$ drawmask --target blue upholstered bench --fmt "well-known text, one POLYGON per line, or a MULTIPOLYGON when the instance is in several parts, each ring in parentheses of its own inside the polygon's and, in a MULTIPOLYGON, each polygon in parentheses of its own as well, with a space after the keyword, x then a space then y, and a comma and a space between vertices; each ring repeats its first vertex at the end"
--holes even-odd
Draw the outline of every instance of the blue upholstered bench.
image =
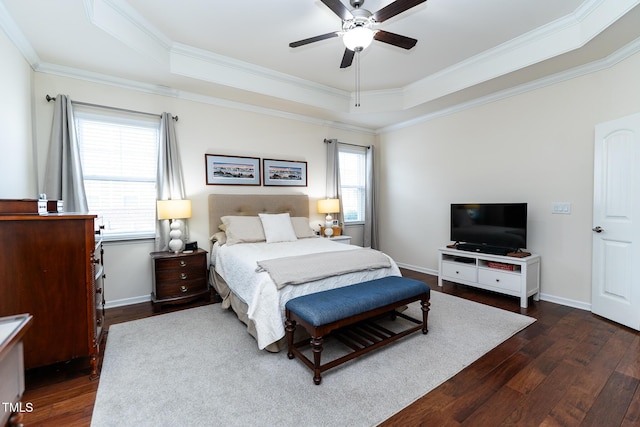
POLYGON ((427 322, 430 301, 430 288, 425 283, 412 279, 396 276, 390 276, 348 286, 306 295, 289 300, 286 304, 286 331, 288 343, 288 356, 290 360, 296 356, 314 371, 314 384, 320 384, 322 372, 377 348, 390 343, 420 329, 425 335, 428 331, 427 322), (341 341, 354 351, 324 364, 320 363, 323 346, 323 337, 334 331, 341 341), (381 326, 373 320, 384 315, 391 315, 394 319, 398 316, 418 325, 404 329, 400 332, 394 332, 381 326), (401 312, 395 310, 417 300, 421 300, 422 320, 415 319, 401 312), (294 336, 297 325, 302 325, 311 337, 309 341, 295 342, 294 336), (308 345, 312 346, 313 362, 300 350, 308 345), (338 330, 342 331, 349 327, 349 333, 338 334, 338 330))

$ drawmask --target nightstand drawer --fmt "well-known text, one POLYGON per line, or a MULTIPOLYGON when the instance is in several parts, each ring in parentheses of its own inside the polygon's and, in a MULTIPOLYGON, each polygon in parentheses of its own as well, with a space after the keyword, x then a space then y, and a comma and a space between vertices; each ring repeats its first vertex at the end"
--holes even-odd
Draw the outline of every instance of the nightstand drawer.
POLYGON ((157 259, 155 263, 155 268, 157 272, 170 271, 181 271, 185 270, 206 268, 206 258, 205 254, 197 254, 190 257, 177 257, 173 258, 157 259))
POLYGON ((164 284, 158 284, 156 290, 156 297, 160 299, 165 298, 170 298, 188 296, 207 289, 207 285, 206 280, 199 278, 192 280, 186 280, 177 282, 175 281, 164 284))
POLYGON ((201 278, 203 277, 204 266, 193 266, 191 267, 186 267, 178 269, 156 269, 156 282, 159 284, 191 280, 201 278))

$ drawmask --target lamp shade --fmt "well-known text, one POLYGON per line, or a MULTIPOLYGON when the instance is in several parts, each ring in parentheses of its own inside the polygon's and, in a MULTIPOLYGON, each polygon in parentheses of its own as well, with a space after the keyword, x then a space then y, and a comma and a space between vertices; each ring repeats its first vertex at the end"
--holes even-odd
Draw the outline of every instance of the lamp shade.
POLYGON ((348 49, 355 52, 357 48, 366 49, 372 42, 374 36, 374 32, 369 28, 361 26, 357 26, 349 30, 344 34, 342 38, 343 42, 348 49))
POLYGON ((340 212, 340 204, 339 199, 322 199, 317 201, 317 209, 319 213, 323 213, 327 214, 340 212))
POLYGON ((190 218, 192 214, 191 211, 191 200, 157 200, 157 211, 159 220, 170 219, 179 219, 190 218))

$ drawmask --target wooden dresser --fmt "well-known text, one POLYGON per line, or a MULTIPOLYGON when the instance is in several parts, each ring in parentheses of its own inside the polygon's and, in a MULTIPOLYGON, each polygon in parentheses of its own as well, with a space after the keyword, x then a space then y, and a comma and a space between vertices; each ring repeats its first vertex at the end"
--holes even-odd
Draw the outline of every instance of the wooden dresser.
POLYGON ((104 267, 101 235, 95 231, 95 215, 56 213, 41 215, 30 213, 7 213, 9 201, 0 200, 0 241, 4 242, 0 255, 0 316, 9 316, 22 313, 33 314, 33 324, 24 337, 24 360, 26 369, 38 367, 81 357, 89 357, 91 362, 91 379, 98 378, 97 360, 104 322, 104 267))

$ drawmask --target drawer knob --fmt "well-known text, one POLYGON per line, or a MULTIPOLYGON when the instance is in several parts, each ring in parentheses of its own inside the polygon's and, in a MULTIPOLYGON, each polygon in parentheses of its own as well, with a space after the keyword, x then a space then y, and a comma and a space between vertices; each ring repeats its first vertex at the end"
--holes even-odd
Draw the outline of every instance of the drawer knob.
POLYGON ((180 291, 183 293, 185 293, 189 290, 188 289, 187 287, 183 285, 183 286, 180 287, 180 291))
POLYGON ((181 267, 185 267, 187 265, 185 261, 184 260, 180 260, 179 263, 179 264, 181 267))
POLYGON ((500 282, 500 279, 496 279, 496 282, 500 282))
POLYGON ((456 274, 459 274, 459 271, 456 271, 456 274))
POLYGON ((186 280, 187 278, 187 274, 185 273, 181 273, 180 275, 180 279, 182 280, 186 280))

